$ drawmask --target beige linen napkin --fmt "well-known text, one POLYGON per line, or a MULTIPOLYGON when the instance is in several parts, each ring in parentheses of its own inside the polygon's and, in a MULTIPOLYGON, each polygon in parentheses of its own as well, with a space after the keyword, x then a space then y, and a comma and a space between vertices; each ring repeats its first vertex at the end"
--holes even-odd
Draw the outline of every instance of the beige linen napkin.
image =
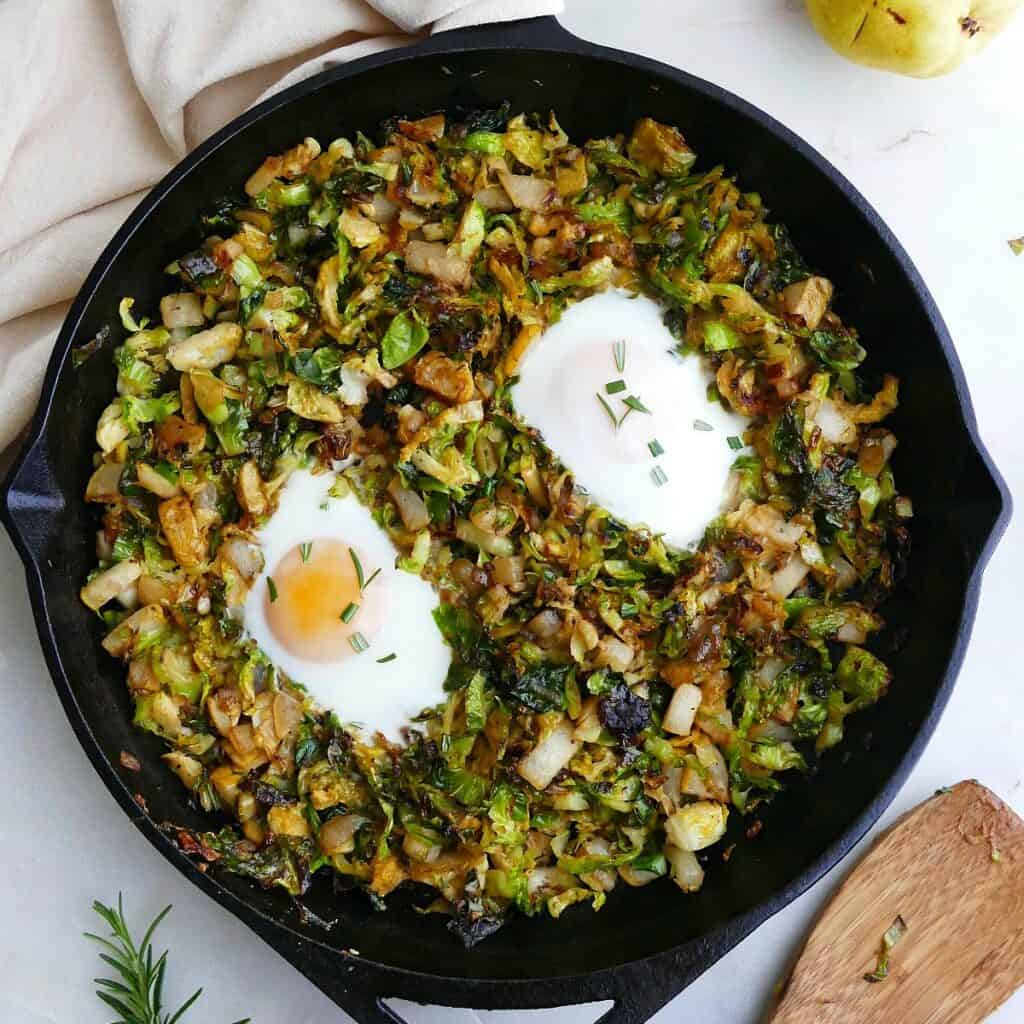
POLYGON ((5 104, 0 133, 0 452, 12 441, 31 415, 47 358, 68 305, 100 251, 142 196, 190 149, 258 99, 331 65, 410 42, 410 34, 560 12, 563 0, 291 0, 44 0, 0 1, 0 78, 5 104))

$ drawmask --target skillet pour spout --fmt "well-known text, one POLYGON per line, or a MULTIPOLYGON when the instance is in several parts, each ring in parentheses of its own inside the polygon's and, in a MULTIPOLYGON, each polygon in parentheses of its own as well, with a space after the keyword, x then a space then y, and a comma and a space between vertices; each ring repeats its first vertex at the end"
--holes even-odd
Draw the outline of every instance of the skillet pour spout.
POLYGON ((383 998, 492 1009, 525 1008, 612 999, 602 1024, 640 1024, 762 922, 789 903, 835 865, 889 805, 922 752, 950 695, 974 618, 983 567, 1010 515, 1010 496, 980 441, 963 374, 945 326, 922 280, 896 239, 853 186, 808 145, 772 118, 718 87, 648 59, 596 46, 568 35, 552 17, 446 33, 412 47, 337 66, 286 90, 239 117, 188 156, 141 202, 102 254, 73 305, 54 348, 29 440, 3 486, 1 515, 22 557, 44 655, 74 731, 104 783, 150 842, 189 879, 260 935, 359 1022, 400 1022, 383 998), (496 106, 507 99, 515 110, 554 110, 572 138, 589 138, 625 131, 642 115, 679 125, 707 167, 721 162, 767 201, 812 265, 827 267, 837 289, 839 310, 857 321, 871 355, 866 370, 889 369, 901 378, 901 404, 893 425, 903 444, 894 457, 902 488, 915 505, 910 573, 885 610, 889 625, 908 640, 890 660, 896 681, 885 701, 851 721, 846 764, 825 757, 816 776, 799 780, 764 813, 762 834, 753 843, 741 840, 746 823, 734 822, 738 843, 728 864, 709 858, 705 888, 690 897, 661 884, 615 894, 597 917, 575 908, 558 921, 517 919, 468 952, 445 931, 443 919, 397 910, 380 915, 359 897, 338 897, 316 882, 303 900, 329 930, 298 914, 287 898, 215 869, 202 872, 178 849, 163 822, 195 829, 210 826, 160 760, 160 741, 132 730, 130 701, 119 668, 100 648, 101 624, 78 600, 78 590, 92 563, 93 515, 84 502, 93 432, 113 380, 111 351, 105 348, 76 370, 69 351, 107 327, 119 338, 119 297, 132 294, 142 308, 156 305, 164 284, 156 269, 196 243, 197 212, 229 182, 241 183, 267 152, 279 152, 307 134, 326 139, 350 134, 399 113, 413 117, 456 108, 496 106), (120 750, 131 747, 143 765, 128 789, 117 768, 120 750), (132 797, 144 796, 148 814, 132 797))

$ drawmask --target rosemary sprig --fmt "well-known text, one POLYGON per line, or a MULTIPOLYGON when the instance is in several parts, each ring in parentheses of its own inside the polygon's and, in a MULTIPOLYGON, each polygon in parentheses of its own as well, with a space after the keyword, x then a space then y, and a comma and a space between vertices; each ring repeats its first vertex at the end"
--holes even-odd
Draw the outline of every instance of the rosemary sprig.
MULTIPOLYGON (((168 956, 166 949, 155 961, 151 941, 156 929, 172 908, 168 904, 149 926, 137 947, 124 918, 122 897, 119 893, 116 910, 97 901, 93 902, 93 909, 109 927, 111 934, 105 938, 92 933, 85 933, 86 937, 100 944, 104 951, 99 954, 101 959, 116 971, 120 979, 106 978, 94 979, 97 986, 96 995, 120 1016, 116 1024, 177 1024, 202 994, 201 987, 173 1013, 164 1012, 162 1005, 162 992, 168 956)), ((251 1024, 247 1018, 234 1024, 251 1024)))

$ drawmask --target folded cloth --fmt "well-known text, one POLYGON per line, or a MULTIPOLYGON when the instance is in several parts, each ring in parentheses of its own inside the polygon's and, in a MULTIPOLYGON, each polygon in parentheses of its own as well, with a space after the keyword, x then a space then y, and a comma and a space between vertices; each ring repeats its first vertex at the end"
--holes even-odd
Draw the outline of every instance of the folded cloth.
POLYGON ((0 5, 0 63, 6 107, 0 130, 0 343, 0 452, 14 439, 31 414, 54 338, 71 300, 100 251, 138 201, 186 152, 243 110, 273 92, 335 64, 408 43, 422 33, 559 12, 563 0, 308 0, 282 5, 280 0, 47 0, 4 0, 0 5))

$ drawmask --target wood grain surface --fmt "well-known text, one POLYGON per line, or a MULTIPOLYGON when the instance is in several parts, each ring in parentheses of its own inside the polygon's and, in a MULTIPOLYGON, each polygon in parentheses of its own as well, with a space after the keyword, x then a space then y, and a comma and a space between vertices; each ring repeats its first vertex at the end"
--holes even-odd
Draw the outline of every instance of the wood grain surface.
POLYGON ((904 816, 879 838, 833 896, 810 935, 767 1022, 777 1024, 978 1024, 1024 983, 1024 823, 997 796, 973 780, 939 792, 904 816), (865 977, 876 970, 883 937, 899 916, 907 928, 889 954, 888 975, 882 981, 870 982, 865 977))

